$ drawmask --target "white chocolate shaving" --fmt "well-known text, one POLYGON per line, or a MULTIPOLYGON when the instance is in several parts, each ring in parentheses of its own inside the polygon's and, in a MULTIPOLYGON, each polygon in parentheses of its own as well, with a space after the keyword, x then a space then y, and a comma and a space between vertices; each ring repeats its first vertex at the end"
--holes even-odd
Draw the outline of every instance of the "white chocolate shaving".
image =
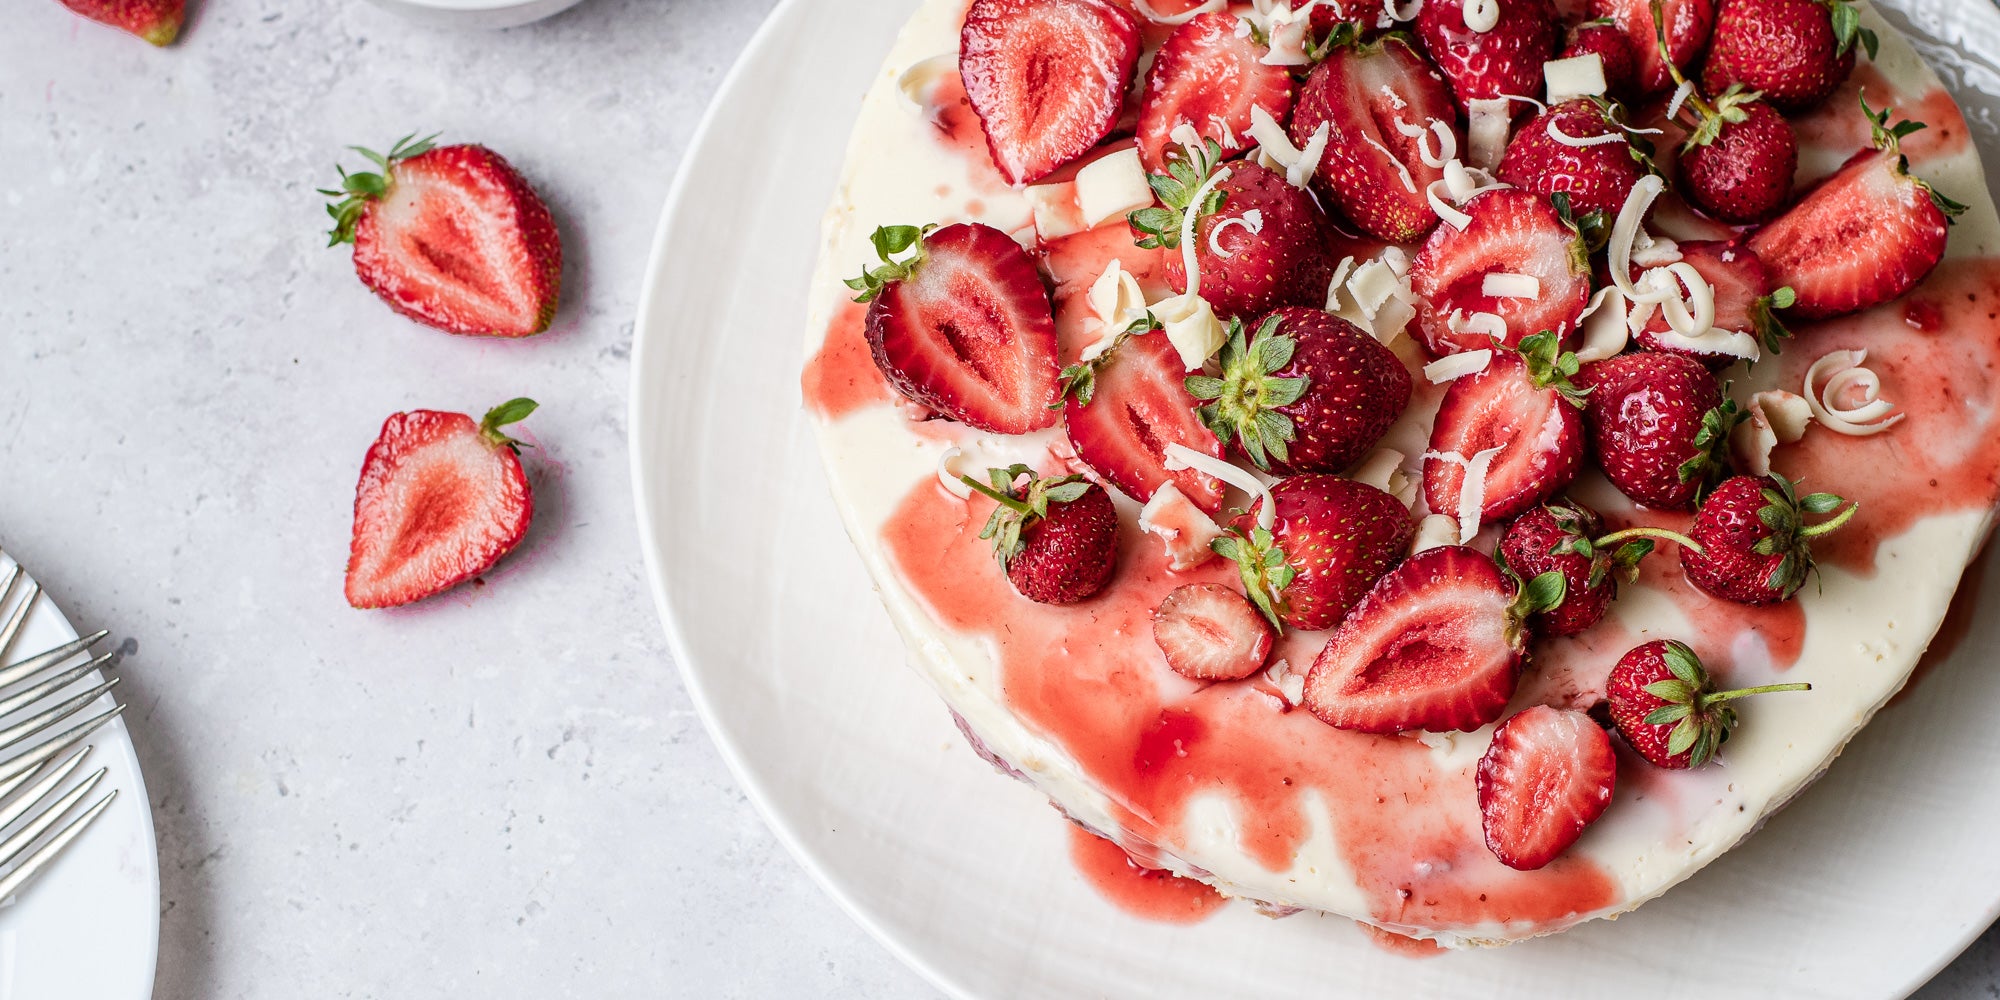
POLYGON ((1141 531, 1161 538, 1170 560, 1170 569, 1184 571, 1200 565, 1214 555, 1209 543, 1222 535, 1221 529, 1171 481, 1161 485, 1142 509, 1137 522, 1141 531))
POLYGON ((1225 260, 1234 255, 1225 249, 1220 242, 1221 235, 1231 227, 1240 227, 1253 236, 1261 234, 1264 227, 1264 216, 1261 209, 1251 209, 1239 217, 1233 217, 1220 222, 1211 229, 1209 237, 1209 249, 1214 256, 1225 260))
POLYGON ((1536 300, 1541 297, 1541 284, 1539 278, 1530 274, 1502 272, 1489 272, 1483 277, 1482 292, 1486 297, 1536 300))
POLYGON ((1200 368, 1227 342, 1227 331, 1208 302, 1197 294, 1189 293, 1164 299, 1154 304, 1151 311, 1180 356, 1185 369, 1190 372, 1200 368))
POLYGON ((1149 20, 1158 24, 1176 26, 1184 24, 1203 14, 1226 9, 1228 0, 1207 0, 1195 7, 1181 13, 1172 15, 1159 14, 1146 0, 1134 0, 1134 4, 1138 11, 1149 20))
POLYGON ((1546 133, 1559 144, 1575 148, 1586 148, 1628 141, 1621 131, 1613 131, 1590 137, 1580 137, 1572 136, 1562 130, 1553 118, 1546 124, 1546 133))
POLYGON ((1276 524, 1275 498, 1268 486, 1252 473, 1230 463, 1196 451, 1178 443, 1170 443, 1164 448, 1165 466, 1170 472, 1192 469, 1220 480, 1262 500, 1257 517, 1258 526, 1267 531, 1272 529, 1276 524))
POLYGON ((1356 468, 1351 477, 1354 482, 1370 486, 1396 497, 1407 505, 1414 496, 1414 487, 1410 477, 1403 467, 1406 457, 1403 452, 1387 448, 1380 448, 1373 452, 1356 468), (1407 493, 1410 499, 1404 498, 1407 493))
POLYGON ((1412 555, 1438 548, 1459 545, 1461 540, 1458 521, 1450 516, 1439 514, 1433 514, 1424 518, 1419 524, 1413 544, 1412 555))
POLYGON ((1190 209, 1183 213, 1181 240, 1181 247, 1187 284, 1185 295, 1192 297, 1199 294, 1201 277, 1198 262, 1198 247, 1196 236, 1199 214, 1195 207, 1201 206, 1218 185, 1232 174, 1229 168, 1223 167, 1217 169, 1193 194, 1189 202, 1190 209))
POLYGON ((1814 418, 1828 429, 1847 436, 1872 436, 1884 432, 1906 419, 1907 413, 1895 413, 1895 405, 1881 398, 1881 379, 1873 370, 1863 367, 1867 359, 1866 350, 1830 352, 1814 363, 1806 375, 1805 397, 1814 418))
POLYGON ((1435 459, 1464 468, 1457 514, 1458 524, 1458 538, 1460 542, 1474 538, 1480 532, 1486 488, 1486 479, 1493 461, 1505 448, 1496 447, 1481 452, 1469 458, 1455 453, 1430 452, 1424 456, 1426 460, 1435 459))
POLYGON ((1628 323, 1628 303, 1622 292, 1614 286, 1607 286, 1596 293, 1581 317, 1583 343, 1576 356, 1580 363, 1592 363, 1609 359, 1622 353, 1628 345, 1631 333, 1628 323))
POLYGON ((1288 660, 1280 659, 1264 672, 1265 680, 1276 688, 1288 706, 1295 707, 1302 703, 1306 678, 1304 674, 1293 670, 1288 660))
POLYGON ((958 445, 948 447, 940 456, 937 465, 937 477, 941 486, 947 491, 963 501, 969 499, 973 491, 971 487, 962 481, 953 467, 955 461, 964 453, 958 445))
POLYGON ((1088 292, 1087 300, 1100 323, 1100 338, 1081 352, 1079 360, 1086 362, 1094 360, 1110 348, 1120 334, 1146 315, 1147 311, 1144 294, 1135 277, 1124 269, 1120 260, 1113 258, 1088 292))
POLYGON ((1507 98, 1471 100, 1468 107, 1468 134, 1469 156, 1473 165, 1486 170, 1496 169, 1504 155, 1512 125, 1512 115, 1507 98))
POLYGON ((1420 192, 1407 166, 1398 159, 1378 140, 1372 136, 1364 135, 1363 139, 1367 144, 1383 155, 1396 169, 1403 185, 1412 195, 1420 192))
POLYGON ((1440 194, 1440 189, 1447 188, 1448 180, 1440 179, 1429 185, 1426 190, 1426 197, 1430 206, 1443 222, 1462 232, 1473 222, 1471 216, 1458 209, 1445 195, 1440 194))
POLYGON ((1665 191, 1665 183, 1658 175, 1648 173, 1635 184, 1615 223, 1608 247, 1610 275, 1616 287, 1630 299, 1638 301, 1641 297, 1631 278, 1633 249, 1642 230, 1645 217, 1654 202, 1665 191))
POLYGON ((1432 384, 1442 384, 1485 371, 1490 365, 1495 354, 1493 350, 1487 349, 1449 355, 1425 366, 1423 373, 1432 384))
POLYGON ((1595 52, 1580 56, 1547 61, 1543 67, 1548 104, 1554 105, 1579 97, 1603 96, 1608 89, 1601 56, 1595 52))
POLYGON ((1085 228, 1094 228, 1110 220, 1122 218, 1132 212, 1153 205, 1154 197, 1138 149, 1134 146, 1099 158, 1078 171, 1074 184, 1076 202, 1085 228))
POLYGON ((1498 0, 1462 0, 1461 6, 1463 19, 1467 27, 1477 33, 1489 33, 1497 27, 1500 13, 1498 0))
POLYGON ((1793 443, 1801 439, 1812 417, 1810 404, 1805 398, 1779 389, 1754 394, 1748 407, 1748 417, 1731 433, 1731 451, 1739 469, 1753 476, 1768 476, 1771 472, 1770 455, 1777 445, 1793 443))
POLYGON ((1488 336, 1497 341, 1505 340, 1508 335, 1508 330, 1505 319, 1496 314, 1485 312, 1473 312, 1469 314, 1462 310, 1454 310, 1447 318, 1447 329, 1454 334, 1463 334, 1470 333, 1488 336))
POLYGON ((1674 120, 1683 106, 1696 90, 1694 82, 1690 80, 1682 83, 1676 90, 1666 110, 1665 115, 1668 120, 1674 120))
POLYGON ((929 103, 933 90, 940 81, 958 71, 958 54, 949 52, 921 60, 907 69, 898 79, 898 86, 905 98, 918 108, 928 113, 936 110, 929 103))

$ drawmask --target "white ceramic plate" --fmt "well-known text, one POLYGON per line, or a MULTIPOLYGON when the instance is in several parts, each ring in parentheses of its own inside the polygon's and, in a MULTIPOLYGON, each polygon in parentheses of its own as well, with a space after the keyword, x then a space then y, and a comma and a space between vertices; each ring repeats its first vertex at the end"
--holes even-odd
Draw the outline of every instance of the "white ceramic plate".
POLYGON ((581 0, 373 0, 380 6, 422 22, 442 27, 489 29, 500 29, 517 27, 550 17, 576 5, 581 0))
MULTIPOLYGON (((79 773, 109 769, 92 798, 114 788, 119 796, 52 866, 10 902, 0 904, 0 1000, 41 1000, 58 997, 97 1000, 146 1000, 151 996, 158 948, 160 888, 150 803, 127 729, 120 718, 99 729, 88 741, 94 748, 79 773)), ((38 599, 12 649, 0 652, 0 659, 10 663, 77 638, 77 634, 47 594, 38 599)), ((109 695, 85 710, 84 719, 114 705, 109 695)), ((20 585, 14 596, 0 603, 0 614, 11 614, 19 602, 20 585)), ((102 681, 94 673, 74 685, 80 691, 102 681)), ((0 577, 11 570, 14 561, 0 553, 0 577)))
MULTIPOLYGON (((1922 985, 1999 915, 2000 732, 1989 720, 2000 707, 2000 626, 1980 627, 1903 703, 1882 714, 1821 783, 1745 845, 1660 900, 1623 919, 1510 948, 1415 960, 1382 950, 1346 920, 1308 915, 1273 922, 1240 905, 1190 928, 1132 920, 1098 897, 1068 862, 1066 827, 1033 791, 997 776, 967 749, 945 710, 913 672, 829 501, 798 391, 806 291, 819 234, 860 98, 916 0, 786 0, 747 49, 692 147, 660 226, 635 334, 631 451, 643 546, 674 652, 711 733, 752 800, 811 873, 889 948, 948 991, 961 996, 1482 996, 1496 998, 1598 995, 1614 979, 1623 997, 1900 997, 1922 985)), ((2000 71, 1959 53, 2000 51, 2000 10, 1964 0, 1907 0, 1889 5, 1960 97, 1990 164, 2000 164, 2000 71)), ((1987 593, 1980 618, 2000 621, 2000 593, 1987 593)))

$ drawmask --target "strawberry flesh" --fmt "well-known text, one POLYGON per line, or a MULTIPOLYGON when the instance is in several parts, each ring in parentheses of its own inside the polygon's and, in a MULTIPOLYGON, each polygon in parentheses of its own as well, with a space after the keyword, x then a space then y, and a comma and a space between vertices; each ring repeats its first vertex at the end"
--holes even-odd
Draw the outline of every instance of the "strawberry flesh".
POLYGON ((1287 68, 1262 63, 1269 50, 1247 35, 1238 35, 1239 18, 1229 13, 1215 12, 1200 15, 1177 28, 1160 48, 1149 71, 1139 113, 1138 134, 1142 160, 1150 172, 1163 170, 1173 131, 1183 124, 1193 126, 1202 137, 1217 141, 1228 156, 1244 152, 1257 146, 1250 134, 1253 108, 1262 107, 1277 123, 1289 120, 1294 97, 1294 83, 1287 68))
POLYGON ((1224 497, 1221 482, 1191 469, 1168 471, 1164 449, 1176 443, 1221 459, 1223 446, 1196 416, 1197 402, 1182 385, 1185 374, 1179 354, 1162 331, 1131 337, 1115 349, 1096 372, 1089 404, 1082 403, 1081 394, 1070 394, 1065 403, 1066 430, 1079 458, 1105 479, 1136 500, 1146 503, 1163 484, 1172 483, 1190 500, 1212 515, 1221 510, 1224 497))
MULTIPOLYGON (((1329 126, 1329 141, 1316 173, 1319 190, 1350 220, 1368 234, 1389 242, 1406 243, 1421 239, 1439 220, 1426 197, 1427 186, 1443 177, 1442 167, 1428 166, 1422 156, 1423 135, 1407 135, 1404 127, 1430 130, 1433 121, 1445 122, 1457 133, 1457 114, 1445 82, 1424 57, 1398 38, 1392 37, 1365 46, 1340 48, 1315 67, 1300 92, 1289 132, 1293 143, 1303 149, 1323 123, 1329 126)), ((1439 142, 1434 134, 1428 140, 1434 153, 1439 142)), ((1465 149, 1463 135, 1458 136, 1458 148, 1465 149)))
POLYGON ((1174 671, 1196 681, 1230 681, 1248 678, 1262 669, 1274 646, 1275 631, 1245 596, 1219 584, 1188 585, 1173 591, 1157 609, 1153 619, 1153 635, 1168 664, 1174 671))
POLYGON ((1496 858, 1513 869, 1528 871, 1544 868, 1571 847, 1611 803, 1616 786, 1616 757, 1607 732, 1583 713, 1537 705, 1509 719, 1497 731, 1475 774, 1485 841, 1496 858))
POLYGON ((1823 319, 1855 312, 1898 298, 1925 279, 1943 259, 1948 236, 1948 218, 1924 186, 1906 172, 1895 149, 1863 153, 1751 238, 1750 247, 1771 268, 1775 285, 1793 287, 1798 299, 1791 314, 1808 319, 1823 319))
POLYGON ((1041 179, 1092 149, 1112 132, 1118 121, 1141 49, 1140 27, 1133 12, 1111 0, 974 0, 966 15, 961 35, 960 66, 966 93, 987 134, 994 164, 1009 183, 1020 185, 1041 179))
POLYGON ((1525 337, 1552 330, 1568 345, 1578 337, 1578 322, 1593 292, 1578 233, 1565 224, 1546 198, 1518 188, 1485 191, 1462 207, 1472 221, 1464 231, 1445 224, 1434 232, 1413 261, 1410 280, 1416 294, 1419 334, 1434 357, 1501 346, 1517 347, 1525 337), (1489 273, 1531 274, 1539 280, 1539 298, 1497 298, 1485 295, 1484 280, 1489 273), (1477 329, 1452 330, 1454 312, 1463 318, 1480 312, 1500 316, 1507 334, 1496 346, 1494 337, 1477 329))
POLYGON ((1526 363, 1517 353, 1500 352, 1484 371, 1452 381, 1437 412, 1422 473, 1426 499, 1431 511, 1456 515, 1466 483, 1467 464, 1441 456, 1455 456, 1466 460, 1497 447, 1484 481, 1481 523, 1496 524, 1520 514, 1556 495, 1573 481, 1582 466, 1585 439, 1582 412, 1553 389, 1537 388, 1530 380, 1526 363))

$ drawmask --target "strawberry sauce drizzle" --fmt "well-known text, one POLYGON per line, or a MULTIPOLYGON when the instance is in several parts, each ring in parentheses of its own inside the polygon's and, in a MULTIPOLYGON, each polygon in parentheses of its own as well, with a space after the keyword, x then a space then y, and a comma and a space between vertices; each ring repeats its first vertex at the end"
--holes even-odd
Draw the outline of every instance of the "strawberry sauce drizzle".
POLYGON ((894 396, 874 361, 864 333, 866 306, 849 301, 841 304, 836 310, 821 347, 805 365, 802 378, 802 392, 805 404, 825 420, 837 419, 871 405, 890 402, 894 396))
POLYGON ((1072 824, 1069 828, 1070 858, 1077 871, 1109 902, 1133 916, 1164 923, 1187 924, 1202 922, 1227 902, 1225 897, 1202 882, 1142 866, 1118 845, 1072 824))
POLYGON ((1868 103, 1874 108, 1893 107, 1896 119, 1924 122, 1930 127, 1903 140, 1902 147, 1918 174, 1925 162, 1962 153, 1971 141, 1968 127, 1958 106, 1948 91, 1934 86, 1918 99, 1896 88, 1874 65, 1863 62, 1833 96, 1811 112, 1790 119, 1801 146, 1843 152, 1873 149, 1871 128, 1860 112, 1860 95, 1865 87, 1868 103))
POLYGON ((1363 923, 1358 925, 1378 948, 1405 958, 1417 960, 1436 958, 1444 953, 1444 949, 1432 940, 1413 938, 1363 923))
POLYGON ((1109 797, 1121 835, 1171 851, 1184 842, 1189 804, 1197 797, 1217 797, 1234 813, 1245 852, 1268 871, 1289 871, 1315 826, 1332 829, 1341 858, 1370 897, 1372 918, 1394 926, 1450 928, 1500 922, 1552 931, 1618 902, 1617 888, 1607 874, 1581 855, 1564 858, 1540 872, 1515 872, 1499 864, 1484 847, 1471 770, 1440 771, 1427 747, 1414 739, 1370 736, 1331 729, 1304 711, 1290 711, 1256 684, 1194 685, 1167 670, 1150 638, 1150 614, 1167 592, 1185 583, 1227 580, 1234 572, 1216 560, 1187 574, 1171 574, 1156 543, 1127 527, 1118 575, 1105 595, 1076 607, 1035 606, 1013 593, 978 533, 988 511, 923 482, 908 493, 883 530, 888 551, 904 581, 940 624, 988 639, 999 661, 1004 697, 1019 719, 1064 749, 1109 797))

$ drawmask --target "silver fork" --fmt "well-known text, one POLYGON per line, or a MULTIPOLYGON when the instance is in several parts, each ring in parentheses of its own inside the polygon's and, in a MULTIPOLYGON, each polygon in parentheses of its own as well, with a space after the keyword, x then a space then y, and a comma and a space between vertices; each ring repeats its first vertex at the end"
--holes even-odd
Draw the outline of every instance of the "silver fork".
MULTIPOLYGON (((81 742, 124 710, 123 704, 77 721, 81 713, 119 683, 116 677, 73 694, 65 691, 94 671, 111 666, 115 653, 88 660, 87 651, 109 634, 101 630, 0 668, 0 900, 8 899, 43 871, 98 818, 118 794, 115 788, 63 823, 66 817, 104 780, 109 768, 102 768, 64 789, 93 748, 81 742)), ((0 664, 4 661, 40 595, 40 587, 17 564, 0 577, 0 608, 19 585, 19 598, 0 626, 0 664)))

